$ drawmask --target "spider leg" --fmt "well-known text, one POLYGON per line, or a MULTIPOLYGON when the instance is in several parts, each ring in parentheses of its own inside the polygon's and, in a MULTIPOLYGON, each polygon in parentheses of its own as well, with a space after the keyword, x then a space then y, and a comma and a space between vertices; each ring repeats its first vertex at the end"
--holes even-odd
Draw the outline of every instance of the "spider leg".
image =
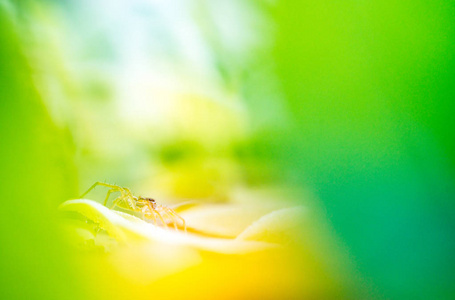
POLYGON ((187 231, 186 228, 186 223, 184 219, 180 216, 172 209, 168 207, 166 207, 166 209, 168 212, 168 213, 177 218, 180 219, 181 222, 185 232, 187 231))
POLYGON ((145 216, 146 214, 148 218, 153 220, 155 227, 157 224, 157 220, 154 213, 153 214, 153 209, 151 205, 148 201, 144 202, 142 201, 139 203, 144 204, 146 204, 142 207, 142 211, 145 216))
POLYGON ((172 222, 174 226, 175 230, 178 230, 177 224, 174 216, 173 216, 168 212, 166 208, 163 208, 162 211, 169 217, 172 222))
POLYGON ((110 194, 114 192, 118 192, 122 193, 123 192, 119 189, 113 188, 111 188, 107 193, 104 203, 104 206, 107 206, 107 204, 110 194))
POLYGON ((157 226, 157 220, 154 213, 152 211, 151 215, 153 219, 154 225, 157 226))
POLYGON ((153 214, 154 210, 150 202, 147 201, 147 206, 146 206, 149 210, 151 216, 152 216, 154 223, 155 227, 157 224, 157 222, 155 214, 154 213, 153 214))
POLYGON ((131 192, 130 189, 126 188, 122 188, 123 190, 126 194, 126 199, 129 205, 134 211, 138 211, 138 209, 136 203, 135 198, 131 192))
POLYGON ((123 198, 123 199, 128 206, 134 211, 138 211, 138 209, 135 203, 134 198, 129 196, 130 195, 125 195, 123 198))
POLYGON ((153 208, 152 213, 156 213, 154 214, 158 215, 159 218, 163 224, 165 228, 168 228, 167 224, 164 220, 161 214, 160 213, 160 212, 155 209, 154 210, 153 208))
POLYGON ((94 182, 96 183, 92 185, 87 191, 82 194, 79 198, 81 198, 81 199, 93 189, 98 185, 101 183, 99 182, 94 182))
POLYGON ((95 182, 86 192, 82 194, 79 198, 82 198, 87 194, 93 189, 97 186, 99 185, 111 188, 112 189, 116 188, 117 189, 122 189, 122 188, 116 185, 109 184, 101 182, 95 182))
POLYGON ((135 203, 141 205, 140 210, 143 216, 143 217, 147 217, 147 219, 150 215, 149 208, 146 202, 141 200, 140 200, 135 203))
POLYGON ((106 206, 110 195, 113 191, 112 189, 108 191, 104 202, 104 206, 106 206))
POLYGON ((123 188, 123 190, 131 196, 132 196, 132 194, 129 188, 123 188))
POLYGON ((146 207, 145 206, 143 207, 142 208, 141 210, 142 220, 145 220, 146 212, 146 207))
POLYGON ((111 210, 115 208, 119 202, 123 200, 124 196, 121 196, 117 198, 113 201, 113 204, 111 208, 110 208, 111 210))

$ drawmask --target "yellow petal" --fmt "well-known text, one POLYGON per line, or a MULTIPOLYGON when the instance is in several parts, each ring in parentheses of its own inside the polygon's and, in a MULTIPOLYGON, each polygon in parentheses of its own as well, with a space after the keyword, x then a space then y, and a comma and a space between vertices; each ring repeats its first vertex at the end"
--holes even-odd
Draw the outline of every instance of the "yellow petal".
POLYGON ((238 235, 237 239, 242 240, 253 240, 282 244, 295 244, 301 233, 305 217, 306 210, 301 206, 296 206, 298 207, 287 208, 274 211, 262 217, 245 229, 242 233, 238 235))
POLYGON ((198 251, 189 247, 176 247, 172 245, 143 243, 126 247, 120 248, 113 252, 107 259, 113 269, 119 276, 121 281, 138 286, 146 286, 157 280, 180 272, 190 267, 196 266, 202 262, 202 258, 198 251))
POLYGON ((273 211, 276 207, 276 205, 259 205, 255 204, 251 205, 243 204, 219 204, 213 205, 200 206, 181 213, 179 214, 185 219, 187 226, 197 232, 207 235, 230 238, 235 238, 247 227, 266 213, 273 211))
POLYGON ((96 202, 85 199, 67 201, 60 206, 60 210, 80 213, 89 220, 95 223, 109 235, 120 242, 144 240, 156 243, 178 246, 192 247, 197 249, 226 254, 243 254, 276 247, 278 245, 256 241, 245 241, 197 236, 193 234, 176 231, 169 229, 163 229, 129 214, 111 210, 96 202))
POLYGON ((119 212, 115 212, 100 204, 91 200, 83 199, 79 199, 75 200, 69 200, 60 205, 59 209, 62 211, 75 212, 80 214, 97 225, 100 229, 104 230, 112 237, 121 242, 125 242, 132 239, 147 239, 147 232, 143 230, 141 225, 146 223, 144 221, 127 214, 119 212))

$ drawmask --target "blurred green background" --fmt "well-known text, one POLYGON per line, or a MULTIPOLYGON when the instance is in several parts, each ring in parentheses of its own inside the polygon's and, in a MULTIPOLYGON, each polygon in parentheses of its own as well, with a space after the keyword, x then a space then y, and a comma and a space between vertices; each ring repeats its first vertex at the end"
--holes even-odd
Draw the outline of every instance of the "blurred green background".
POLYGON ((346 1, 335 3, 328 1, 293 1, 280 5, 275 14, 278 26, 278 38, 274 53, 277 65, 277 72, 296 125, 283 143, 288 146, 287 161, 296 174, 297 181, 306 183, 315 190, 322 202, 332 225, 349 249, 360 271, 383 297, 401 299, 446 299, 454 296, 453 276, 455 243, 453 214, 454 208, 455 108, 454 67, 454 5, 449 1, 407 1, 398 3, 390 1, 346 1))
POLYGON ((455 296, 454 278, 455 182, 454 25, 455 7, 451 1, 342 1, 186 1, 179 3, 136 1, 64 1, 1 1, 0 29, 1 181, 1 277, 0 294, 3 299, 79 299, 94 296, 65 245, 57 237, 55 210, 60 202, 75 197, 96 180, 115 182, 172 202, 185 198, 216 202, 230 201, 239 189, 298 188, 313 195, 313 200, 302 197, 301 203, 321 212, 339 241, 340 251, 346 251, 352 261, 358 289, 366 299, 449 299, 455 296))

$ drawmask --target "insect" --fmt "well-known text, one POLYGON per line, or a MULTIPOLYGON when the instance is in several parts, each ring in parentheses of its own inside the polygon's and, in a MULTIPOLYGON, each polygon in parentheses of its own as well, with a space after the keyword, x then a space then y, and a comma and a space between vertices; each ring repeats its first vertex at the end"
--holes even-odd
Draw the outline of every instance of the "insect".
POLYGON ((167 223, 164 219, 169 219, 177 231, 180 224, 186 232, 186 225, 185 220, 181 217, 171 208, 157 204, 154 199, 146 197, 134 196, 128 188, 118 186, 101 182, 95 182, 87 191, 80 196, 81 199, 97 186, 102 186, 110 188, 107 193, 103 206, 107 206, 107 203, 111 194, 117 192, 121 195, 114 200, 111 209, 118 207, 129 210, 131 210, 142 213, 142 219, 148 219, 152 220, 156 226, 158 219, 162 225, 167 228, 167 223))

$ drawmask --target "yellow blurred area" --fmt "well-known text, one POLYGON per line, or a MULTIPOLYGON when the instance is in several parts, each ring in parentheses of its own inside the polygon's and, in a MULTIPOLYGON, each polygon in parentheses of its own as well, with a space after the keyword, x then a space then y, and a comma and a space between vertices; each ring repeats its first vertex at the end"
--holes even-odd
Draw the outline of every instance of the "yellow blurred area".
POLYGON ((194 140, 199 142, 206 147, 210 149, 216 149, 220 147, 226 147, 235 140, 246 136, 248 127, 246 109, 243 104, 234 98, 221 99, 221 97, 213 98, 206 98, 196 95, 181 95, 174 104, 172 113, 169 114, 168 122, 175 123, 165 127, 174 129, 176 133, 167 138, 179 140, 182 139, 194 140))
MULTIPOLYGON (((123 298, 146 299, 157 298, 178 299, 283 299, 307 297, 322 299, 344 297, 352 292, 347 288, 351 275, 339 256, 329 248, 331 241, 321 239, 321 230, 314 227, 314 217, 301 207, 293 207, 273 211, 258 219, 254 216, 242 216, 232 210, 225 210, 225 216, 234 219, 242 218, 245 223, 249 223, 237 238, 214 238, 206 235, 211 226, 223 226, 223 221, 218 225, 215 218, 203 225, 197 223, 198 233, 192 233, 193 223, 187 219, 188 233, 160 229, 130 215, 110 210, 90 200, 72 200, 62 204, 61 209, 67 212, 78 212, 98 227, 94 235, 85 235, 86 242, 92 239, 92 249, 85 247, 85 254, 76 254, 79 262, 86 270, 84 276, 88 282, 92 282, 103 299, 119 299, 123 298), (108 245, 105 239, 95 237, 102 234, 100 230, 117 239, 120 243, 114 246, 108 245), (328 263, 331 259, 338 259, 338 265, 328 263), (103 247, 109 251, 102 251, 103 247)), ((217 210, 204 207, 193 207, 188 212, 201 210, 200 215, 209 214, 217 210)))
MULTIPOLYGON (((115 299, 127 298, 144 299, 158 298, 175 299, 281 299, 300 297, 331 298, 337 295, 343 295, 342 289, 333 278, 328 278, 322 267, 310 259, 303 259, 290 261, 289 257, 297 256, 284 251, 271 250, 252 254, 228 256, 219 254, 207 253, 202 253, 198 257, 194 252, 187 250, 181 252, 172 248, 157 249, 144 246, 133 249, 129 248, 108 258, 85 261, 89 265, 99 269, 99 273, 91 274, 98 283, 104 283, 103 297, 115 299), (158 255, 163 252, 177 256, 163 264, 163 256, 158 255), (167 271, 158 275, 156 268, 167 271), (166 272, 180 271, 172 275, 166 272)), ((94 272, 92 267, 89 273, 94 272)))
POLYGON ((187 198, 194 199, 203 199, 214 202, 226 201, 233 186, 239 183, 240 177, 238 167, 231 159, 213 158, 212 159, 204 158, 204 159, 168 166, 158 170, 158 174, 148 186, 148 190, 154 191, 154 194, 159 196, 183 199, 187 198))

